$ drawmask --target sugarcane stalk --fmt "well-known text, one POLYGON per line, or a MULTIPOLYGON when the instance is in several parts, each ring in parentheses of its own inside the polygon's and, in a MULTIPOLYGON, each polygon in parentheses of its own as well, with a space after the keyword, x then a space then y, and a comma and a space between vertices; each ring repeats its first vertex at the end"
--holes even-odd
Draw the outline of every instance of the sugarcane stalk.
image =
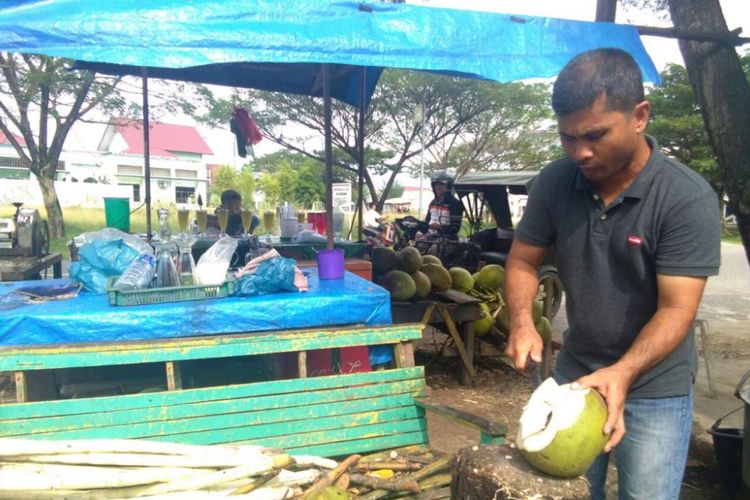
POLYGON ((303 499, 313 499, 316 494, 334 482, 351 466, 357 463, 362 456, 356 454, 348 457, 343 461, 334 469, 328 472, 311 486, 303 492, 303 499))
POLYGON ((30 462, 114 466, 129 466, 134 467, 157 466, 203 468, 213 468, 234 467, 242 465, 254 464, 260 466, 272 463, 274 456, 260 455, 251 458, 238 456, 232 457, 226 456, 222 457, 194 455, 166 455, 142 453, 88 452, 78 453, 19 455, 14 456, 14 461, 26 461, 30 462))
POLYGON ((0 457, 11 456, 43 454, 86 453, 96 452, 101 453, 117 452, 128 453, 148 453, 172 455, 195 455, 204 456, 208 454, 219 454, 229 456, 239 456, 246 457, 255 454, 261 455, 269 449, 259 446, 223 446, 213 445, 209 446, 153 441, 129 439, 91 439, 69 440, 39 440, 8 438, 0 438, 0 457))
POLYGON ((310 455, 293 455, 292 458, 296 464, 303 467, 313 466, 328 469, 333 469, 339 464, 334 460, 322 457, 310 455))
POLYGON ((383 461, 384 462, 358 462, 354 468, 358 470, 376 470, 385 469, 405 471, 414 470, 418 470, 422 468, 422 465, 417 463, 403 462, 397 462, 391 461, 387 462, 383 461))
MULTIPOLYGON (((418 481, 436 472, 448 467, 450 463, 453 459, 453 455, 446 455, 421 469, 408 475, 406 478, 418 481)), ((363 496, 360 500, 377 500, 389 494, 388 490, 377 489, 363 496)), ((422 488, 421 482, 419 487, 422 488)))
POLYGON ((0 472, 0 489, 17 491, 50 489, 55 490, 82 490, 104 488, 118 488, 143 485, 176 480, 199 473, 197 469, 159 467, 135 469, 121 469, 98 467, 63 466, 52 464, 4 464, 0 472))
POLYGON ((360 474, 350 474, 350 481, 353 483, 363 485, 371 488, 375 490, 402 491, 407 491, 413 493, 420 493, 421 491, 419 485, 415 480, 406 478, 407 479, 392 478, 394 479, 386 479, 368 475, 360 474))
POLYGON ((231 496, 242 495, 250 492, 266 484, 272 479, 278 475, 279 471, 273 470, 255 479, 249 483, 241 487, 237 488, 230 493, 231 496))

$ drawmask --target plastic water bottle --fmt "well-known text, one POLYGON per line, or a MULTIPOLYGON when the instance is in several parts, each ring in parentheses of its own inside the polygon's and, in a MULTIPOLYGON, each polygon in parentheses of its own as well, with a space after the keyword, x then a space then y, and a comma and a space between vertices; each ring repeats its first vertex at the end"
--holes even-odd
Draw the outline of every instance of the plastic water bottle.
POLYGON ((147 253, 141 253, 129 266, 115 283, 113 288, 123 291, 148 288, 155 274, 156 266, 154 255, 147 253))

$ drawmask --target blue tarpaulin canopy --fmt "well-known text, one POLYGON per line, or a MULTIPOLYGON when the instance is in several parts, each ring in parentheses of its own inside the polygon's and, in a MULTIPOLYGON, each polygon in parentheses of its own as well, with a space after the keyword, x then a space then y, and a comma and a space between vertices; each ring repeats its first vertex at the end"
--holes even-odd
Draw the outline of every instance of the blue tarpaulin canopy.
POLYGON ((58 56, 87 62, 126 65, 132 68, 98 67, 101 72, 139 74, 138 67, 148 67, 151 76, 322 96, 320 78, 314 68, 322 62, 342 66, 338 85, 333 71, 332 96, 350 104, 357 103, 359 71, 351 71, 351 66, 371 67, 366 93, 370 97, 381 68, 402 68, 440 72, 503 82, 555 75, 572 56, 589 49, 600 47, 619 47, 629 52, 638 60, 647 81, 658 82, 658 73, 632 26, 448 9, 401 4, 322 0, 303 0, 227 2, 220 0, 116 0, 16 0, 0 4, 0 50, 58 56), (276 68, 264 63, 282 63, 276 68), (235 67, 226 63, 245 63, 235 67))
MULTIPOLYGON (((640 65, 645 81, 659 82, 658 72, 643 46, 635 27, 620 25, 386 3, 364 3, 340 0, 247 0, 243 1, 205 0, 10 0, 0 3, 0 51, 41 54, 78 60, 79 66, 109 74, 131 74, 228 85, 324 97, 324 120, 330 132, 330 97, 364 107, 368 103, 383 68, 401 68, 442 73, 501 82, 555 76, 572 57, 592 48, 613 47, 629 51, 640 65)), ((333 244, 330 184, 332 157, 329 131, 326 137, 326 169, 329 249, 333 244)), ((146 188, 147 209, 150 198, 148 182, 146 188)))

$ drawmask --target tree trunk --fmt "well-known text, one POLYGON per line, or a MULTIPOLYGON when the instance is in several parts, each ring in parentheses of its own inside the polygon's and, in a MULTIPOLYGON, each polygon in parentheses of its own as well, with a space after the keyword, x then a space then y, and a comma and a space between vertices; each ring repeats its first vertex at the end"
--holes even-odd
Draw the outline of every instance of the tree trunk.
MULTIPOLYGON (((700 106, 709 138, 717 158, 723 182, 729 197, 729 206, 734 211, 748 262, 750 263, 750 140, 750 86, 746 81, 735 47, 716 43, 694 42, 681 40, 679 44, 691 84, 700 106)), ((668 0, 669 8, 675 28, 682 30, 713 32, 727 32, 727 26, 718 0, 668 0)))
POLYGON ((65 236, 65 229, 62 210, 55 188, 53 178, 44 174, 45 169, 42 169, 42 175, 37 176, 47 214, 47 219, 49 228, 50 238, 52 240, 61 238, 65 236))

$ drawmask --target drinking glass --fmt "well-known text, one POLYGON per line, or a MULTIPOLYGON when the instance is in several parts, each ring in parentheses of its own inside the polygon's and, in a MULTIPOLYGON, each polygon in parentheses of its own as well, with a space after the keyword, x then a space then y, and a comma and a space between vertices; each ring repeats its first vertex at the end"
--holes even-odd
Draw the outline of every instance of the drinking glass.
POLYGON ((246 235, 250 234, 251 230, 252 220, 252 211, 248 209, 244 208, 241 211, 241 218, 243 229, 246 235))
POLYGON ((163 241, 167 241, 170 239, 171 233, 169 222, 169 210, 164 208, 158 208, 157 211, 159 227, 159 240, 163 241))
POLYGON ((217 208, 216 213, 220 230, 220 237, 226 236, 226 230, 228 222, 228 217, 229 213, 226 208, 217 208))
POLYGON ((183 207, 177 210, 178 222, 180 233, 179 235, 180 239, 186 238, 189 221, 189 213, 190 213, 189 209, 183 207))
POLYGON ((263 215, 263 222, 264 228, 266 232, 266 237, 267 241, 271 241, 271 233, 274 228, 274 212, 270 211, 266 211, 263 215))
POLYGON ((180 284, 179 276, 174 262, 172 256, 170 245, 161 245, 157 248, 156 267, 156 288, 179 286, 180 284))
POLYGON ((195 284, 194 276, 195 264, 191 249, 194 240, 186 239, 180 241, 179 248, 179 253, 177 269, 179 280, 181 286, 191 286, 195 284))
POLYGON ((199 229, 199 236, 203 237, 207 236, 205 232, 207 224, 207 211, 202 209, 196 211, 196 217, 199 229))

